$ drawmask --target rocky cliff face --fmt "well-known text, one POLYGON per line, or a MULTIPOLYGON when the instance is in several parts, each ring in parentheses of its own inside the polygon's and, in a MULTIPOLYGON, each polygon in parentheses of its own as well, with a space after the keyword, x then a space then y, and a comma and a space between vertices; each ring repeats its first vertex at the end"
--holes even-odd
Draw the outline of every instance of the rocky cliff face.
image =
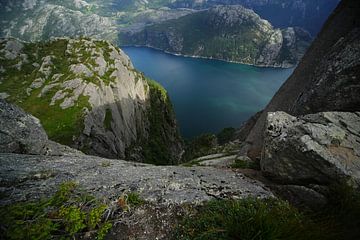
POLYGON ((232 0, 176 0, 171 3, 170 6, 175 7, 182 7, 200 9, 208 8, 217 5, 242 5, 245 7, 252 9, 263 18, 268 20, 276 27, 281 28, 298 26, 305 29, 315 36, 320 30, 327 17, 328 17, 339 2, 339 0, 317 0, 319 1, 307 0, 232 0))
POLYGON ((95 2, 91 4, 85 1, 77 0, 68 0, 64 1, 48 0, 44 1, 36 0, 31 0, 17 1, 2 1, 0 4, 0 14, 2 20, 0 24, 0 37, 14 37, 28 41, 33 41, 46 40, 52 37, 60 37, 67 36, 71 37, 78 36, 90 36, 96 38, 111 40, 116 40, 117 35, 116 22, 111 18, 100 12, 99 7, 95 2))
POLYGON ((138 33, 124 33, 120 35, 120 43, 126 45, 144 45, 164 50, 173 53, 219 59, 263 66, 289 67, 295 65, 301 58, 308 46, 311 40, 310 35, 305 31, 299 28, 274 29, 270 23, 262 19, 252 11, 241 6, 218 6, 207 10, 195 13, 173 20, 147 27, 142 31, 138 33))
POLYGON ((265 109, 248 136, 246 141, 251 146, 246 149, 254 156, 259 156, 263 145, 263 133, 267 112, 284 111, 296 116, 300 115, 325 111, 360 111, 360 83, 359 79, 360 71, 360 22, 358 18, 360 6, 358 1, 348 0, 340 3, 334 13, 330 16, 323 29, 306 54, 290 78, 282 86, 265 109))
POLYGON ((5 39, 0 41, 0 64, 1 74, 0 89, 1 97, 17 104, 38 117, 52 140, 75 147, 87 153, 114 158, 123 158, 127 157, 139 161, 153 161, 153 152, 148 147, 154 140, 165 147, 157 151, 158 163, 163 164, 179 161, 181 152, 181 140, 178 133, 174 115, 167 95, 164 89, 147 79, 134 69, 128 57, 119 49, 104 41, 99 41, 88 39, 57 39, 44 43, 26 44, 13 39, 5 39), (153 112, 163 108, 161 112, 153 112))

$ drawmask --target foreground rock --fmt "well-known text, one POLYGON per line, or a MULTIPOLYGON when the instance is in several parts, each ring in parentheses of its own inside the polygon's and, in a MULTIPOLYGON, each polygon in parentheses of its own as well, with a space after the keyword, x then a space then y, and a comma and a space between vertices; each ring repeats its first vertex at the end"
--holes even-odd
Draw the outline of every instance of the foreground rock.
POLYGON ((213 169, 198 167, 191 168, 172 166, 159 167, 145 164, 128 162, 120 160, 112 160, 90 156, 37 156, 10 154, 0 154, 0 164, 1 194, 7 196, 1 200, 1 204, 33 199, 55 192, 56 186, 65 181, 76 181, 84 188, 99 197, 113 200, 125 191, 136 191, 147 201, 164 205, 190 203, 194 204, 214 198, 242 198, 247 196, 266 197, 272 194, 259 182, 247 178, 241 174, 229 170, 213 169))
POLYGON ((360 112, 353 113, 341 112, 325 112, 307 115, 297 118, 283 112, 268 113, 265 135, 265 142, 263 152, 263 156, 260 163, 262 171, 275 180, 288 184, 307 185, 312 184, 327 185, 335 183, 339 183, 350 180, 355 185, 360 186, 360 112))
POLYGON ((110 205, 118 199, 122 193, 138 192, 143 199, 147 201, 145 205, 121 217, 110 233, 110 239, 169 239, 169 235, 176 224, 179 214, 186 212, 186 207, 181 205, 193 206, 205 201, 216 198, 232 198, 237 199, 250 196, 263 198, 273 196, 262 184, 230 170, 212 169, 205 167, 195 167, 191 168, 171 166, 161 167, 137 163, 132 163, 120 160, 111 160, 90 156, 35 156, 11 154, 0 154, 0 204, 11 204, 18 201, 36 200, 42 197, 51 195, 57 190, 60 183, 68 181, 75 181, 82 188, 110 205))
POLYGON ((41 125, 39 120, 33 116, 24 112, 23 110, 14 105, 8 103, 0 98, 0 124, 1 128, 0 135, 0 153, 16 153, 29 154, 52 155, 57 155, 82 154, 81 152, 59 144, 49 140, 45 131, 41 125))

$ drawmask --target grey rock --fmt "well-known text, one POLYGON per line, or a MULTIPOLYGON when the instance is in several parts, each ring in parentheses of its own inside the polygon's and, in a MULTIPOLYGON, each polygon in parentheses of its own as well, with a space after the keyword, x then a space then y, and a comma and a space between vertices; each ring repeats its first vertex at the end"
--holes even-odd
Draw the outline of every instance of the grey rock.
POLYGON ((100 199, 115 200, 125 191, 137 191, 142 198, 151 203, 155 203, 159 206, 168 206, 172 204, 181 204, 186 203, 197 204, 215 198, 232 198, 237 199, 249 196, 264 198, 274 196, 261 183, 250 179, 239 173, 224 169, 215 169, 211 171, 205 167, 196 167, 190 168, 174 166, 168 166, 162 167, 119 160, 112 160, 90 156, 35 156, 11 154, 0 154, 0 164, 1 194, 6 197, 0 199, 0 204, 6 204, 18 201, 31 200, 54 193, 60 183, 70 180, 76 182, 83 188, 100 199), (45 179, 38 179, 34 176, 43 173, 49 173, 45 179))
POLYGON ((265 142, 262 157, 260 163, 263 172, 274 179, 289 184, 297 184, 302 185, 310 183, 324 185, 349 181, 358 186, 360 185, 360 113, 336 112, 325 112, 307 115, 300 117, 294 117, 283 112, 275 112, 273 113, 268 113, 265 135, 265 142))
MULTIPOLYGON (((263 136, 268 111, 269 112, 283 111, 295 116, 320 112, 331 111, 344 111, 349 112, 360 111, 360 83, 359 78, 360 70, 360 22, 357 20, 360 13, 360 2, 356 0, 348 0, 340 3, 332 15, 325 24, 323 29, 305 55, 292 75, 282 86, 267 106, 246 138, 248 146, 244 147, 244 151, 255 153, 259 156, 264 143, 263 136)), ((286 34, 286 40, 292 34, 288 31, 286 34)))
MULTIPOLYGON (((229 156, 225 156, 208 159, 204 159, 198 162, 200 163, 197 163, 201 166, 205 166, 220 167, 229 167, 234 163, 236 158, 237 158, 237 155, 231 155, 229 156)), ((199 160, 198 158, 197 160, 199 160)))
POLYGON ((316 190, 312 189, 308 187, 296 185, 272 185, 271 188, 275 194, 283 199, 285 199, 298 208, 302 208, 307 207, 313 210, 317 211, 322 208, 325 207, 328 202, 327 197, 316 190))
POLYGON ((10 95, 5 92, 0 92, 0 99, 5 99, 10 96, 10 95))
POLYGON ((41 125, 39 120, 33 116, 24 112, 23 110, 12 104, 7 103, 6 101, 0 99, 0 153, 15 153, 34 154, 53 155, 82 154, 81 152, 48 140, 47 134, 41 125))

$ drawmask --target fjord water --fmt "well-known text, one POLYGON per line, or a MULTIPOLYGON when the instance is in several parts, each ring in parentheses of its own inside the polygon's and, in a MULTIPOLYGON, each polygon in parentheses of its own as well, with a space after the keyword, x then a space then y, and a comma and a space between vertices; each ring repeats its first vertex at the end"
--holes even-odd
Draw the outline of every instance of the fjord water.
POLYGON ((284 81, 290 76, 294 69, 263 68, 214 60, 193 58, 171 55, 154 49, 142 47, 121 47, 131 59, 135 67, 140 71, 144 72, 146 76, 155 80, 164 86, 169 94, 175 110, 181 133, 186 139, 204 133, 216 133, 227 127, 240 127, 242 123, 255 113, 263 109, 284 81))

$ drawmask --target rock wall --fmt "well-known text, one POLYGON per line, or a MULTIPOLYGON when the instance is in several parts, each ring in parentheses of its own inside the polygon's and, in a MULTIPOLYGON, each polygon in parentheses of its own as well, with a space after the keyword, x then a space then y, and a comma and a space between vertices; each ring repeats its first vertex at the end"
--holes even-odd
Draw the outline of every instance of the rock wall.
POLYGON ((284 83, 265 109, 248 136, 246 140, 248 144, 246 150, 252 153, 253 156, 260 156, 261 151, 263 144, 263 134, 267 113, 277 111, 284 111, 296 116, 304 114, 314 113, 324 111, 360 111, 360 83, 359 79, 360 73, 360 22, 358 17, 360 13, 360 5, 359 1, 353 0, 343 0, 325 24, 323 29, 311 46, 298 66, 291 77, 284 83))
POLYGON ((84 39, 56 39, 49 42, 32 44, 26 44, 13 39, 1 40, 0 45, 1 68, 3 73, 1 77, 0 92, 4 98, 19 105, 40 119, 51 140, 53 140, 79 149, 87 153, 112 158, 124 158, 128 155, 133 155, 131 160, 144 161, 153 155, 152 149, 144 149, 144 143, 154 138, 158 139, 158 144, 167 146, 156 152, 161 159, 165 154, 168 162, 162 164, 176 162, 180 159, 182 150, 181 139, 178 132, 174 114, 166 92, 162 87, 152 88, 152 83, 134 69, 130 60, 122 51, 105 41, 100 41, 84 39), (163 137, 159 138, 151 130, 156 123, 163 126, 163 137), (164 108, 162 112, 152 113, 154 102, 164 108), (137 155, 131 154, 136 149, 137 155), (169 119, 166 123, 164 119, 169 119))

